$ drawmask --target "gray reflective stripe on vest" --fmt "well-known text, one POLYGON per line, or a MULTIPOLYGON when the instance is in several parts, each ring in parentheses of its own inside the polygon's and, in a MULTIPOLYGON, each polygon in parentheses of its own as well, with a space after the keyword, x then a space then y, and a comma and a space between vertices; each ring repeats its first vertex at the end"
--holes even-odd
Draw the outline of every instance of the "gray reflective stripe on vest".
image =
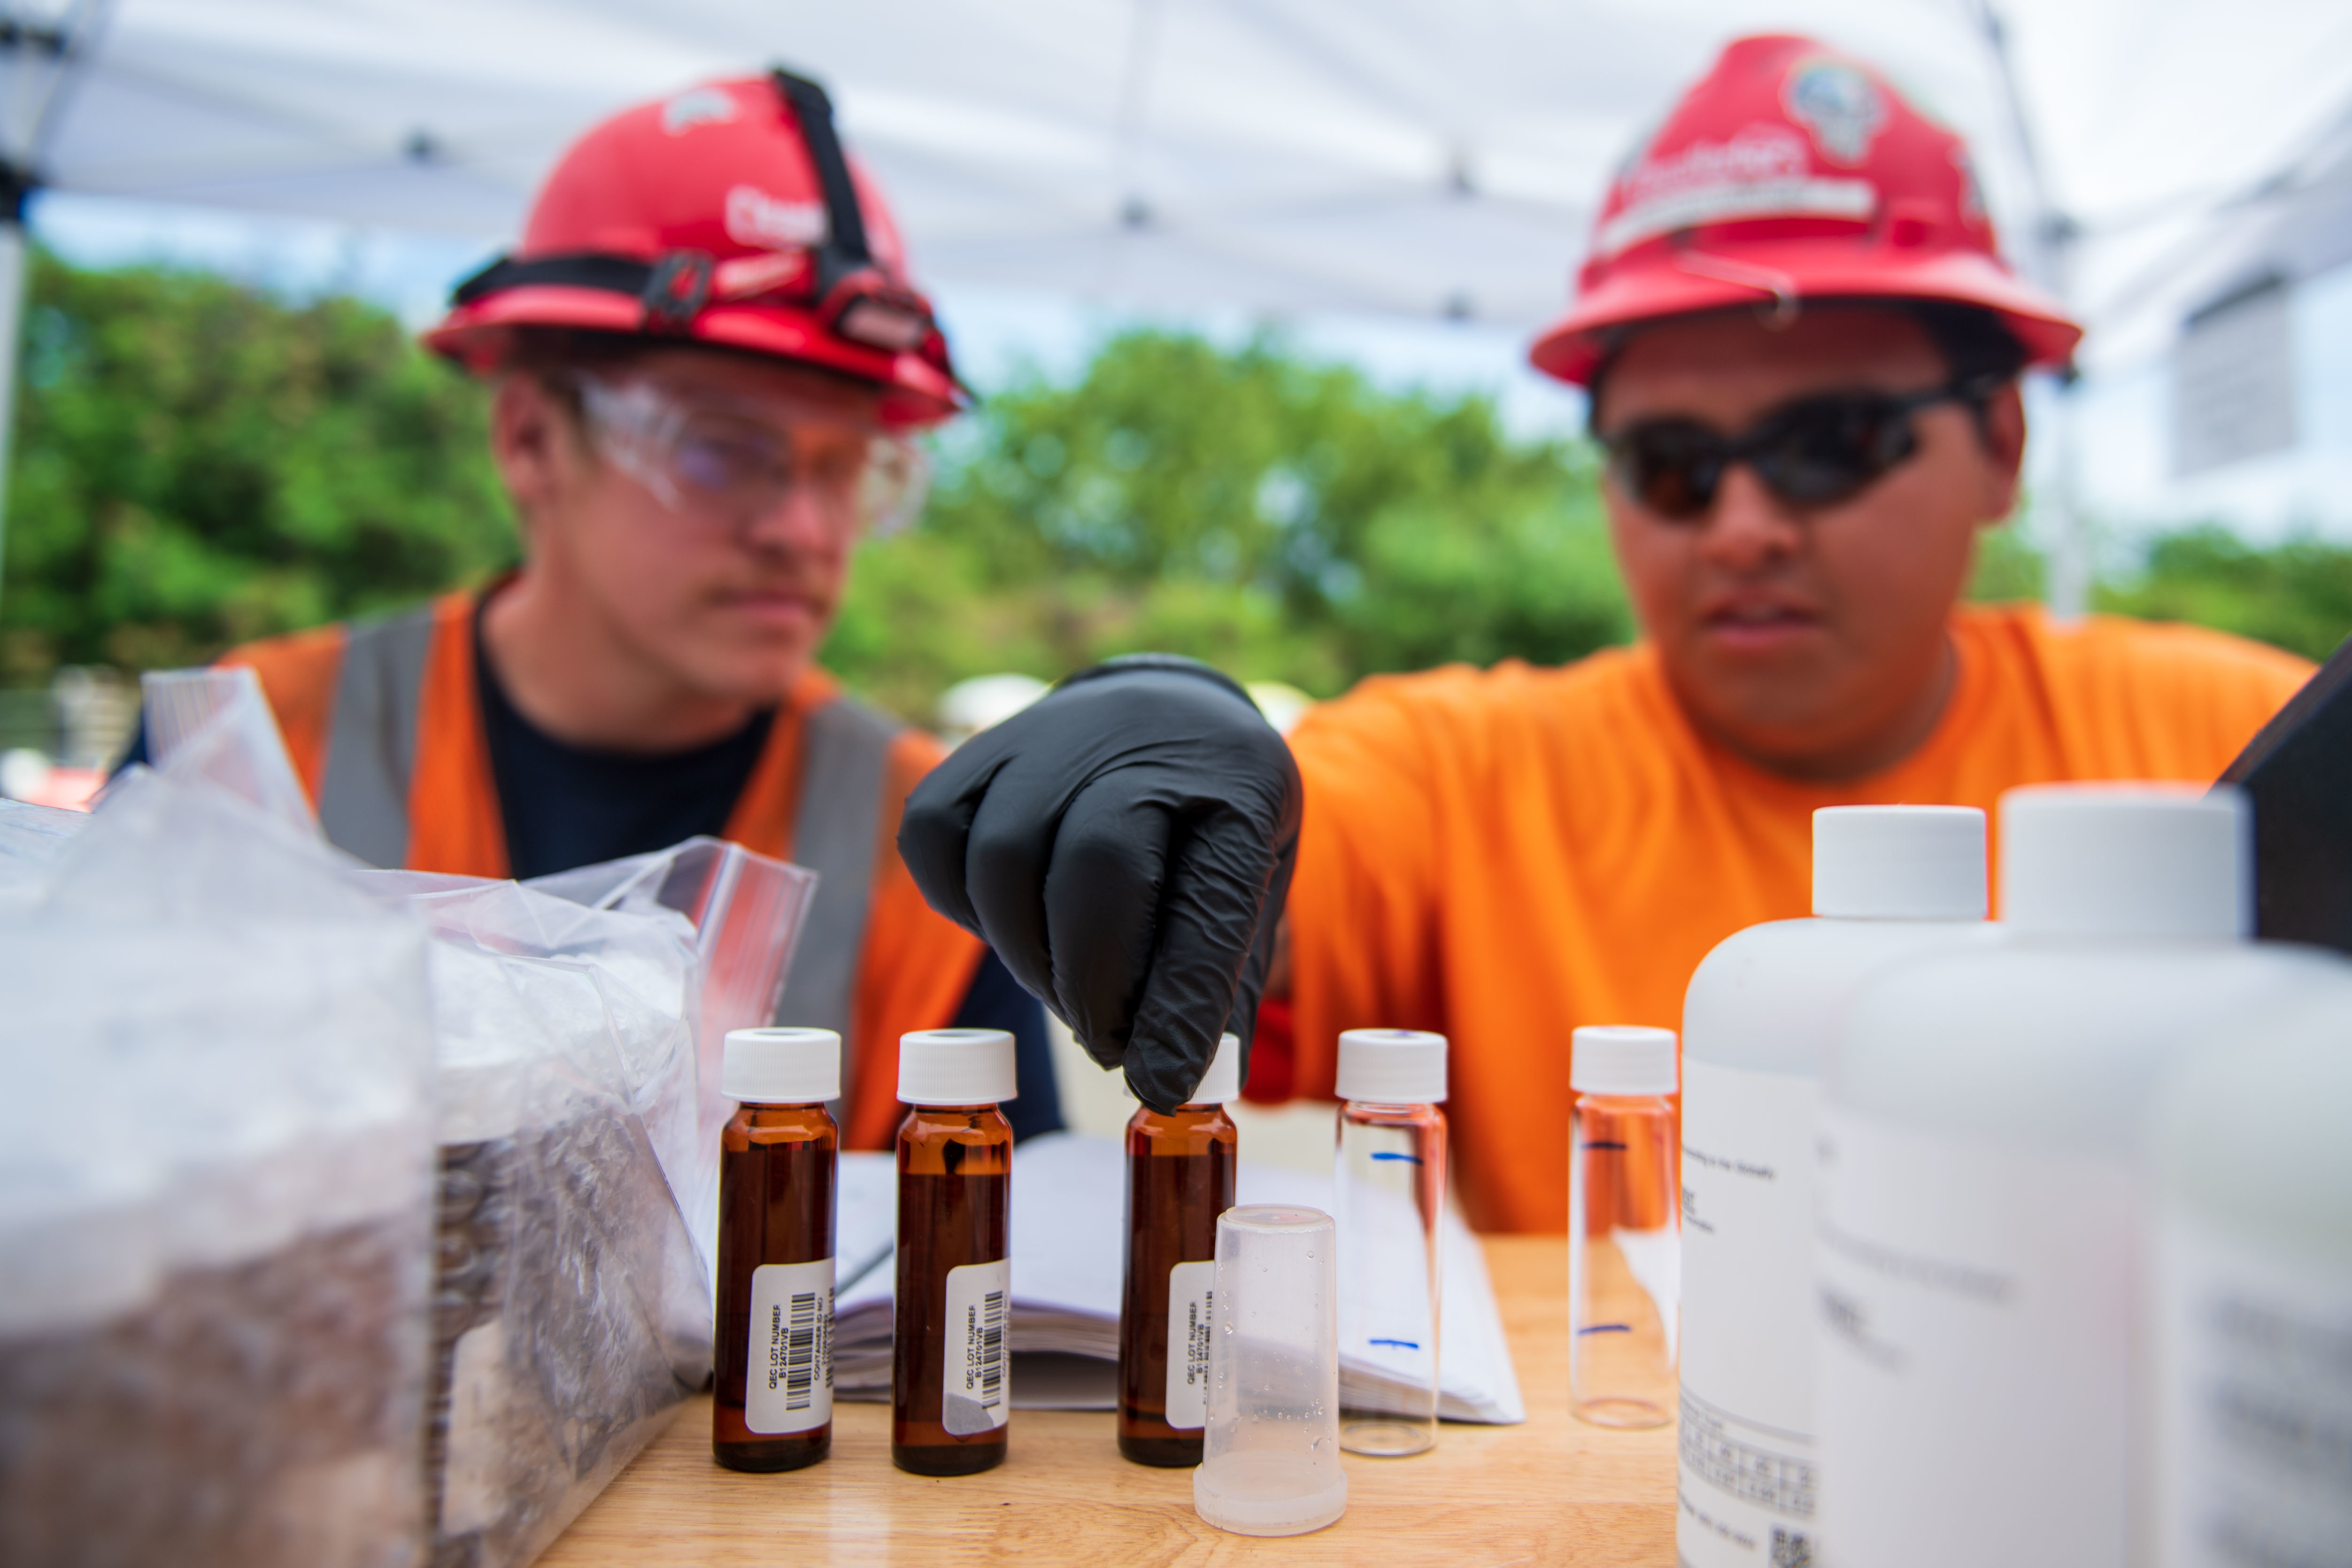
MULTIPOLYGON (((888 750, 899 729, 892 720, 841 697, 813 710, 804 721, 793 859, 821 877, 777 1013, 776 1022, 834 1029, 844 1037, 844 1100, 849 1092, 854 1004, 878 844, 881 791, 888 750)), ((319 805, 321 827, 335 845, 379 868, 404 867, 409 842, 408 796, 415 759, 425 666, 433 637, 434 611, 430 607, 352 627, 343 650, 319 805)))
POLYGON ((844 1037, 841 1107, 852 1094, 854 1003, 877 853, 881 795, 887 751, 899 728, 893 721, 844 697, 812 710, 803 722, 800 793, 791 856, 794 863, 818 873, 820 879, 778 1009, 776 1023, 834 1029, 844 1037))
POLYGON ((409 838, 408 794, 415 760, 424 672, 434 633, 434 609, 429 605, 394 616, 352 626, 342 651, 319 803, 320 824, 331 843, 379 868, 398 868, 405 865, 409 838))

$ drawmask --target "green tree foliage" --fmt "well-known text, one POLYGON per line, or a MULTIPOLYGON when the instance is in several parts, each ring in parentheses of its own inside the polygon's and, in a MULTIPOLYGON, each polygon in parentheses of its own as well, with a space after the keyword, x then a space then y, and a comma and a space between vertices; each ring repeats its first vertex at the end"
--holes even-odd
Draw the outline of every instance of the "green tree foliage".
MULTIPOLYGON (((911 718, 929 719, 939 691, 969 674, 1016 669, 1051 678, 1110 654, 1152 647, 1192 653, 1247 679, 1281 679, 1327 696, 1375 671, 1517 657, 1559 662, 1630 635, 1631 621, 1607 543, 1591 449, 1577 440, 1513 440, 1486 400, 1383 392, 1351 369, 1305 363, 1270 337, 1228 350, 1191 335, 1146 329, 1109 339, 1073 385, 1029 376, 935 438, 940 479, 919 524, 863 545, 827 661, 859 689, 911 718)), ((203 273, 161 268, 82 269, 37 253, 26 329, 0 615, 0 680, 36 682, 60 662, 136 668, 199 662, 237 641, 400 605, 486 575, 513 558, 516 540, 487 451, 481 390, 424 355, 388 313, 349 299, 292 303, 203 273)), ((2210 526, 2168 536, 2098 591, 2102 608, 2217 626, 2320 658, 2352 626, 2352 550, 2305 538, 2262 550, 2210 526)), ((1987 535, 1970 592, 1990 599, 2035 596, 2044 568, 2030 543, 2005 529, 1987 535)))
POLYGON ((1033 378, 990 399, 976 417, 941 437, 935 494, 918 526, 864 546, 827 663, 900 711, 922 714, 941 688, 969 674, 1012 669, 1051 678, 1115 653, 1150 648, 1193 654, 1246 679, 1280 679, 1328 696, 1369 672, 1514 657, 1559 662, 1630 635, 1631 622, 1608 547, 1591 457, 1580 442, 1510 439, 1487 399, 1381 392, 1352 369, 1302 363, 1268 337, 1228 352, 1193 335, 1143 329, 1109 339, 1075 385, 1033 378))
POLYGON ((203 272, 153 268, 82 269, 34 254, 0 599, 0 677, 34 681, 58 663, 106 663, 134 669, 199 662, 240 641, 401 604, 491 571, 515 552, 508 510, 488 458, 480 390, 420 353, 390 314, 346 298, 292 304, 203 272))
POLYGON ((2256 638, 2319 660, 2327 657, 2352 629, 2352 549, 2304 535, 2264 549, 2247 543, 2218 524, 2209 523, 2160 537, 2152 543, 2139 570, 2119 582, 2102 585, 2095 596, 2100 608, 2152 619, 2192 622, 2256 638))

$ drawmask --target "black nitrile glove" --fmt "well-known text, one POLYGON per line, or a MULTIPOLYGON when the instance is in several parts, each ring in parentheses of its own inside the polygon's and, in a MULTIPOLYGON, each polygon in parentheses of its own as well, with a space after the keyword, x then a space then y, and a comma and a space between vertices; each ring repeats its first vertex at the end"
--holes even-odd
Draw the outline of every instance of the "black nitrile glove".
POLYGON ((992 946, 1014 976, 1059 1016, 1104 1068, 1122 1067, 1136 1097, 1160 1111, 1171 1110, 1197 1090, 1223 1031, 1236 1032, 1246 1053, 1299 838, 1303 788, 1287 747, 1237 685, 1205 666, 1165 656, 1137 656, 1075 675, 1035 705, 961 746, 908 796, 898 841, 902 857, 929 904, 992 946))

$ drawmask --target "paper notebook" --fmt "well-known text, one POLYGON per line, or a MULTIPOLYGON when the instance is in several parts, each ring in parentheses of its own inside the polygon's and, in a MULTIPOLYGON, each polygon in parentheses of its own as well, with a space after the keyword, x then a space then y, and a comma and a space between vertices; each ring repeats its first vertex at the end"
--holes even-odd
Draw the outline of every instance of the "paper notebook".
MULTIPOLYGON (((1110 1409, 1116 1405, 1115 1374, 1124 1250, 1125 1154, 1116 1142, 1055 1132, 1030 1139, 1014 1149, 1011 1217, 1013 1404, 1021 1408, 1110 1409)), ((889 1154, 856 1152, 840 1156, 835 1381, 837 1398, 875 1401, 888 1397, 894 1283, 895 1172, 889 1154)), ((1520 1423, 1526 1415, 1481 1248, 1457 1214, 1443 1215, 1444 1293, 1441 1334, 1441 1415, 1447 1419, 1497 1424, 1520 1423)), ((1239 1202, 1296 1204, 1330 1209, 1329 1178, 1241 1161, 1237 1170, 1239 1202)), ((1342 1357, 1342 1402, 1378 1409, 1399 1392, 1380 1369, 1342 1357)))

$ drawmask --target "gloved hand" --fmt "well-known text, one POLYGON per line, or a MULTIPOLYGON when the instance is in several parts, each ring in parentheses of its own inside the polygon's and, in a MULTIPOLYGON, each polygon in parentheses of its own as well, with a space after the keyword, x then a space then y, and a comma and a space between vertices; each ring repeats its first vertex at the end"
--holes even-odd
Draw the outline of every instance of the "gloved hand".
POLYGON ((1237 685, 1204 665, 1154 654, 1110 662, 1073 677, 1028 710, 962 745, 909 795, 898 840, 902 857, 931 906, 989 942, 1016 979, 1064 1020, 1097 1062, 1120 1068, 1139 1100, 1167 1112, 1195 1092, 1224 1030, 1239 1035, 1245 1055, 1297 847, 1303 789, 1287 747, 1237 685))

